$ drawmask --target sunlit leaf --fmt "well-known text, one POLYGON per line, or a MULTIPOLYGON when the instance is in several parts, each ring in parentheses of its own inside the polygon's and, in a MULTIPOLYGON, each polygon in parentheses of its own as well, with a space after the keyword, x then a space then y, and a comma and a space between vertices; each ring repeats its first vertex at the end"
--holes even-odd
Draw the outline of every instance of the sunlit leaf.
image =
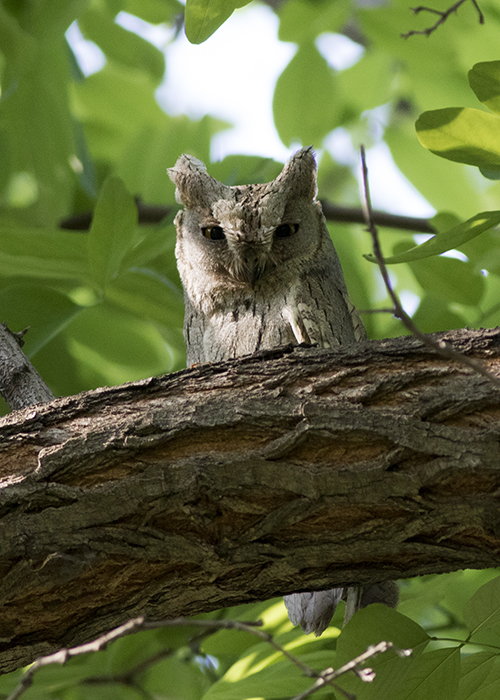
POLYGON ((333 72, 314 44, 310 43, 300 46, 296 54, 280 76, 276 84, 273 101, 274 121, 280 137, 285 145, 290 146, 298 140, 303 145, 320 145, 322 139, 340 123, 341 115, 341 101, 338 82, 333 72))
MULTIPOLYGON (((474 238, 483 232, 499 224, 500 222, 500 211, 493 211, 479 213, 470 219, 446 231, 438 233, 432 238, 420 245, 409 249, 397 255, 384 258, 385 264, 394 264, 414 261, 429 257, 438 255, 449 250, 457 248, 466 242, 474 238)), ((376 258, 372 255, 363 255, 368 261, 376 263, 376 258)))
POLYGON ((111 14, 101 7, 91 6, 78 20, 79 26, 86 37, 96 43, 103 51, 107 57, 132 68, 136 70, 142 70, 148 73, 152 80, 159 83, 163 77, 165 69, 165 61, 163 53, 149 42, 136 34, 124 28, 115 22, 111 14))
POLYGON ((417 135, 423 146, 435 154, 448 159, 490 170, 496 170, 500 168, 500 117, 473 108, 447 108, 422 113, 416 123, 417 135))
POLYGON ((190 42, 194 44, 200 44, 210 37, 231 15, 235 9, 242 7, 252 0, 186 0, 185 23, 186 35, 190 42))

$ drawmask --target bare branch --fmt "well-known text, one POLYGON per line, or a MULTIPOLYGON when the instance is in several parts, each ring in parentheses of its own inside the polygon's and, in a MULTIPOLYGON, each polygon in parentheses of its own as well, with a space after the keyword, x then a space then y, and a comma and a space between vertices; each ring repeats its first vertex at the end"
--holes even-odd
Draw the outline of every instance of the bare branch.
MULTIPOLYGON (((215 620, 197 620, 182 617, 170 620, 154 621, 147 621, 142 615, 100 636, 91 642, 71 648, 62 649, 53 654, 40 657, 31 665, 14 691, 8 696, 7 700, 18 700, 33 683, 35 674, 40 668, 53 664, 65 664, 69 658, 102 650, 112 641, 138 631, 168 627, 195 627, 210 631, 230 630, 234 629, 247 632, 265 641, 282 654, 302 671, 306 676, 317 679, 312 687, 296 697, 294 700, 301 700, 315 692, 326 684, 332 684, 348 698, 353 697, 331 682, 351 670, 365 682, 373 680, 375 675, 371 669, 358 668, 369 659, 392 648, 401 656, 409 656, 412 650, 399 650, 390 642, 383 641, 336 670, 329 668, 319 672, 304 664, 295 656, 291 654, 268 633, 258 629, 263 621, 252 621, 244 622, 229 619, 215 620)), ((172 650, 164 649, 120 676, 106 677, 92 677, 81 681, 85 683, 121 682, 129 684, 133 681, 133 677, 153 664, 171 654, 172 650)))
MULTIPOLYGON (((361 654, 337 669, 329 668, 320 673, 319 676, 313 686, 302 693, 294 697, 293 700, 304 700, 326 684, 331 684, 333 680, 351 671, 355 673, 363 682, 372 682, 376 676, 375 672, 370 668, 360 668, 366 661, 380 653, 384 653, 392 649, 400 656, 404 658, 409 656, 413 653, 411 649, 402 650, 394 646, 392 642, 382 641, 376 645, 368 647, 367 651, 361 654)), ((335 685, 336 689, 340 691, 348 698, 356 698, 341 688, 335 685)))
POLYGON ((394 306, 392 312, 395 317, 400 319, 405 327, 426 346, 442 357, 461 363, 469 367, 479 374, 489 379, 495 386, 500 387, 500 378, 494 375, 480 362, 473 358, 466 356, 455 350, 444 340, 436 341, 429 336, 421 332, 412 319, 404 310, 399 299, 392 286, 386 264, 381 249, 377 229, 373 219, 369 186, 368 171, 364 146, 361 146, 362 178, 364 196, 362 200, 362 206, 368 231, 372 237, 373 252, 380 270, 387 292, 394 306))
MULTIPOLYGON (((458 0, 446 10, 442 11, 426 6, 421 6, 410 8, 415 16, 422 12, 426 12, 439 16, 435 24, 423 30, 410 30, 409 32, 401 34, 401 37, 406 39, 411 36, 418 35, 430 36, 435 30, 447 20, 450 15, 457 12, 459 7, 468 0, 458 0)), ((484 16, 476 0, 471 0, 478 14, 479 23, 484 24, 485 20, 484 16)))
MULTIPOLYGON (((380 211, 373 211, 373 219, 377 225, 400 230, 423 233, 437 233, 428 220, 429 219, 392 214, 380 211)), ((322 199, 322 205, 325 216, 328 221, 343 223, 364 223, 363 213, 360 208, 350 207, 333 204, 322 199)), ((174 211, 174 206, 151 205, 136 201, 138 212, 138 221, 139 225, 158 224, 174 211)), ((91 226, 93 215, 93 211, 87 211, 68 217, 60 222, 60 228, 75 231, 87 231, 91 226)))

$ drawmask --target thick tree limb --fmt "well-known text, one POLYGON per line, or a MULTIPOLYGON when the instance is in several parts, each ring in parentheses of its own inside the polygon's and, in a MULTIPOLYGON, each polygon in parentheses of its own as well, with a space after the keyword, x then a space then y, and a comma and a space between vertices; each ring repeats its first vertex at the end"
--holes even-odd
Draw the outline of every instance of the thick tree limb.
MULTIPOLYGON (((417 340, 406 336, 333 351, 291 347, 221 364, 201 365, 172 375, 62 399, 14 413, 0 421, 0 666, 7 671, 43 654, 86 641, 140 613, 154 619, 184 615, 297 591, 358 584, 459 569, 491 567, 500 564, 500 389, 467 367, 437 357, 417 340)), ((441 333, 458 350, 482 360, 494 374, 500 374, 500 329, 441 333)))

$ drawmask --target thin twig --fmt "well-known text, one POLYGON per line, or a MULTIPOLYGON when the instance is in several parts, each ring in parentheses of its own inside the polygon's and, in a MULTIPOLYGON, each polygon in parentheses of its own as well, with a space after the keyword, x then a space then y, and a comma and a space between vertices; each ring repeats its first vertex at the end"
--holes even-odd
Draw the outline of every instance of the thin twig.
MULTIPOLYGON (((319 672, 304 664, 273 639, 272 635, 258 628, 262 625, 261 621, 242 622, 228 619, 216 620, 198 620, 186 618, 158 621, 148 621, 141 616, 131 620, 88 643, 71 648, 62 649, 53 654, 38 658, 29 668, 14 691, 8 696, 6 700, 17 700, 32 685, 35 673, 42 667, 52 664, 64 664, 72 657, 102 650, 112 641, 138 631, 168 627, 188 626, 215 631, 226 629, 235 629, 247 632, 265 641, 282 654, 308 677, 316 679, 314 685, 294 700, 298 700, 311 694, 326 684, 330 684, 345 695, 350 700, 354 697, 333 683, 336 678, 350 671, 354 672, 364 681, 372 680, 374 675, 371 669, 362 670, 357 667, 376 654, 394 648, 399 655, 407 656, 412 650, 400 651, 388 642, 382 642, 375 647, 370 647, 367 651, 335 671, 329 668, 319 672)), ((171 655, 171 649, 166 649, 142 662, 129 671, 114 677, 91 677, 80 682, 89 684, 96 683, 119 682, 130 684, 136 675, 160 659, 171 655)))
MULTIPOLYGON (((438 19, 435 24, 423 30, 412 30, 406 33, 401 34, 401 37, 406 39, 414 35, 420 35, 429 36, 442 24, 446 21, 451 14, 456 13, 459 7, 468 0, 459 0, 444 11, 437 10, 433 8, 425 6, 421 6, 410 8, 415 15, 425 12, 438 15, 438 19)), ((478 14, 480 24, 484 24, 485 20, 484 16, 476 0, 471 0, 478 14)))
MULTIPOLYGON (((351 671, 355 672, 360 679, 365 682, 369 682, 373 681, 376 675, 372 668, 368 668, 364 669, 358 668, 369 659, 380 653, 384 653, 392 648, 400 657, 407 657, 411 655, 412 651, 411 649, 402 650, 394 646, 392 642, 382 641, 376 645, 368 647, 367 651, 361 654, 337 669, 329 668, 320 673, 314 685, 302 693, 294 697, 292 700, 303 700, 321 688, 326 684, 351 671)), ((349 698, 356 698, 346 691, 336 686, 337 689, 342 691, 345 696, 349 698)))
POLYGON ((34 675, 41 667, 53 664, 65 664, 67 660, 75 656, 98 651, 104 648, 112 641, 138 631, 166 627, 189 626, 217 631, 223 629, 236 629, 248 632, 267 642, 292 662, 308 677, 317 677, 318 673, 291 654, 280 645, 268 633, 256 628, 262 625, 262 621, 252 622, 243 622, 225 619, 221 620, 197 620, 186 618, 179 618, 161 621, 147 621, 143 616, 135 618, 88 643, 71 648, 64 648, 53 654, 38 658, 29 668, 14 691, 8 696, 7 700, 17 700, 33 683, 34 675))
POLYGON ((362 207, 364 212, 367 230, 371 235, 372 239, 373 253, 378 265, 388 294, 394 306, 392 312, 395 317, 400 319, 405 327, 426 346, 442 357, 452 360, 467 366, 477 373, 487 378, 496 386, 500 388, 500 379, 494 375, 479 361, 468 357, 455 350, 444 340, 437 342, 433 340, 427 335, 421 332, 412 319, 404 310, 399 299, 392 286, 386 264, 381 250, 377 228, 373 220, 366 159, 364 146, 361 146, 362 177, 363 189, 362 207))

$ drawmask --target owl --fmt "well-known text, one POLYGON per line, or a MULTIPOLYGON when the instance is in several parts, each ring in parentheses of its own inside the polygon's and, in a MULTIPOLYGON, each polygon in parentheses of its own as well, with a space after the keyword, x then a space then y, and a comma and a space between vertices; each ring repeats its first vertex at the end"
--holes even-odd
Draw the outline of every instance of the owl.
MULTIPOLYGON (((168 173, 176 188, 176 200, 185 207, 177 215, 175 221, 177 231, 176 256, 184 291, 185 310, 184 329, 188 364, 220 361, 284 345, 304 343, 329 348, 364 340, 366 336, 362 322, 349 297, 336 251, 328 232, 320 203, 317 199, 316 165, 313 150, 309 147, 298 151, 292 156, 276 179, 269 183, 240 186, 227 186, 209 175, 204 164, 192 156, 182 155, 168 173)), ((292 624, 300 624, 306 633, 321 634, 327 626, 343 593, 343 588, 326 591, 294 594, 284 597, 292 624)))

